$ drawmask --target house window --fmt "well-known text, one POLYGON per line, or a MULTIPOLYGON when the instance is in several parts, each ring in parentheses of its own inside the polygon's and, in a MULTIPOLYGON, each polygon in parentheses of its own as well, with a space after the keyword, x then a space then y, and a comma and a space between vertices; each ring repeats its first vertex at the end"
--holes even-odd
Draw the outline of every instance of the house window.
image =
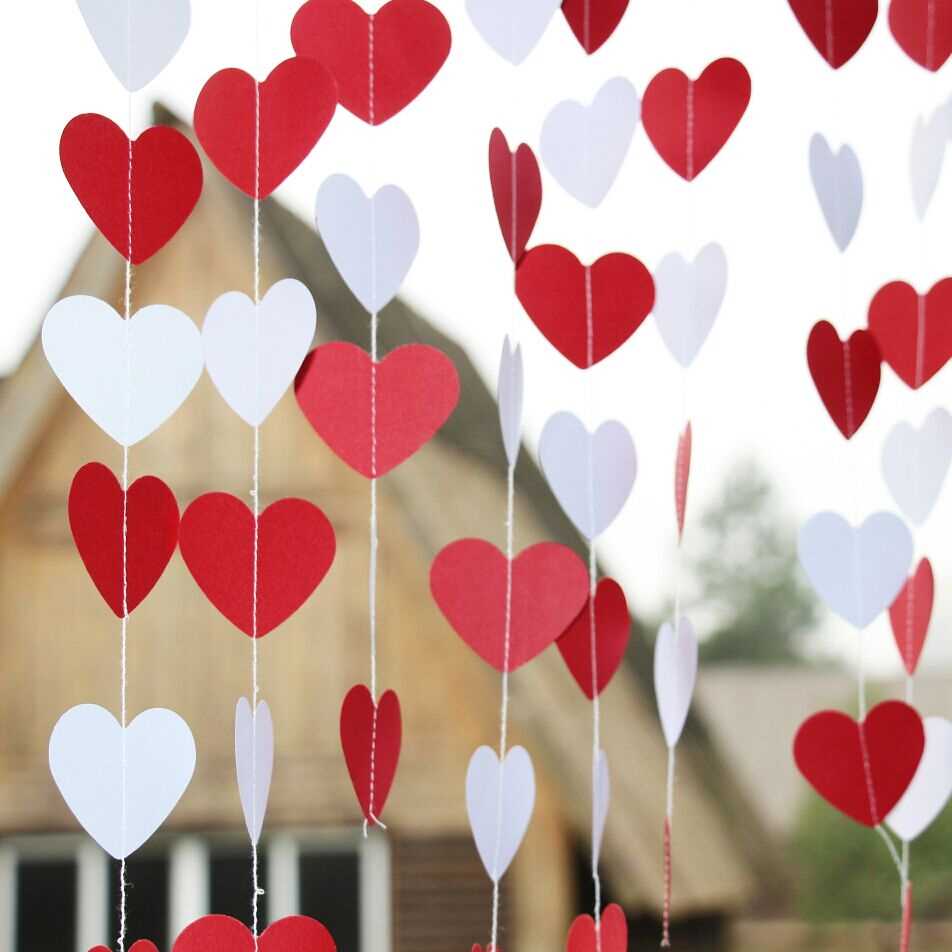
POLYGON ((73 952, 76 941, 76 925, 75 916, 77 879, 75 861, 71 858, 37 857, 24 859, 18 863, 16 872, 15 927, 14 941, 16 952, 73 952))

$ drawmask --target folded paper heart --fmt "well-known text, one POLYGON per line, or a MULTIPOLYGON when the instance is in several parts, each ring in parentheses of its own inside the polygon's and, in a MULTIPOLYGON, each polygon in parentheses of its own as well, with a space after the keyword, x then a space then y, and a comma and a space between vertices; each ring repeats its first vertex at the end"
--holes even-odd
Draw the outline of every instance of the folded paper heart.
POLYGON ((493 130, 490 139, 488 158, 490 182, 498 221, 504 241, 514 264, 518 265, 537 221, 541 209, 542 197, 542 186, 540 170, 534 153, 528 145, 522 143, 512 152, 503 133, 498 128, 493 130))
POLYGON ((591 367, 617 350, 642 324, 655 303, 655 289, 651 274, 638 259, 623 253, 608 254, 589 265, 584 265, 568 250, 556 245, 541 245, 527 251, 520 262, 516 273, 516 292, 524 309, 546 339, 565 357, 581 369, 591 367))
MULTIPOLYGON (((129 952, 159 952, 155 944, 149 940, 141 939, 132 943, 129 947, 129 952)), ((94 946, 88 952, 112 952, 107 946, 94 946)))
POLYGON ((932 411, 918 430, 907 422, 899 422, 890 431, 883 446, 882 468, 885 481, 895 502, 905 517, 917 525, 924 524, 934 508, 952 461, 952 415, 940 406, 932 411))
POLYGON ((363 685, 356 685, 345 695, 340 714, 340 740, 350 778, 365 820, 376 822, 381 818, 397 769, 402 741, 402 723, 398 695, 392 690, 384 692, 376 703, 368 688, 363 685))
POLYGON ((206 315, 202 330, 205 360, 209 375, 225 402, 250 426, 260 426, 270 414, 294 379, 313 342, 316 325, 316 305, 307 287, 295 279, 285 279, 272 286, 258 304, 242 292, 227 292, 216 299, 206 315))
POLYGON ((680 543, 683 536, 691 465, 692 447, 692 432, 691 423, 688 422, 679 437, 676 454, 674 488, 676 518, 678 529, 678 538, 680 543))
POLYGON ((826 62, 834 69, 838 69, 851 59, 864 44, 878 16, 878 0, 789 0, 790 7, 810 41, 826 62))
POLYGON ((628 952, 628 934, 627 923, 623 909, 616 904, 610 904, 602 911, 598 928, 590 915, 580 915, 573 922, 569 930, 566 945, 566 952, 628 952))
POLYGON ((246 925, 231 917, 223 915, 206 915, 194 921, 179 934, 172 947, 172 952, 251 952, 336 952, 337 947, 330 933, 323 924, 310 917, 298 915, 288 916, 273 922, 256 939, 246 925))
POLYGON ((521 444, 521 434, 524 388, 524 378, 521 346, 517 345, 513 350, 508 335, 504 341, 500 363, 497 393, 497 400, 501 432, 508 463, 510 467, 515 467, 521 444))
POLYGON ((910 58, 925 69, 934 72, 938 71, 952 53, 952 5, 934 0, 891 0, 888 19, 890 29, 897 43, 910 58))
POLYGON ((886 821, 903 841, 909 842, 915 839, 928 828, 943 810, 952 796, 952 723, 941 717, 924 718, 925 746, 921 760, 911 783, 899 801, 887 816, 886 821))
POLYGON ((229 68, 217 72, 206 82, 197 99, 194 117, 195 132, 204 150, 219 171, 241 191, 253 198, 265 199, 301 164, 318 142, 333 118, 337 102, 337 92, 333 78, 319 62, 301 56, 282 61, 262 83, 241 69, 229 68))
POLYGON ((561 0, 524 0, 516 5, 509 0, 466 0, 466 11, 477 30, 489 46, 502 57, 514 65, 520 64, 536 46, 555 12, 561 6, 561 0))
POLYGON ((353 0, 310 0, 299 9, 292 22, 291 39, 297 55, 312 58, 325 65, 335 77, 341 104, 349 111, 372 126, 381 124, 403 110, 426 88, 442 66, 450 52, 451 36, 449 25, 440 11, 425 0, 391 0, 369 15, 353 0))
POLYGON ((210 602, 241 631, 252 637, 263 637, 298 610, 324 578, 334 560, 336 544, 333 528, 324 513, 311 503, 301 499, 282 499, 267 507, 258 517, 257 559, 254 552, 255 516, 244 502, 226 493, 215 492, 200 496, 185 509, 180 526, 180 549, 189 571, 210 602), (255 564, 258 571, 257 586, 253 583, 255 564))
POLYGON ((846 250, 857 229, 863 202, 863 179, 858 157, 852 148, 844 143, 835 154, 822 134, 817 133, 810 139, 809 160, 811 180, 825 221, 834 241, 841 252, 846 250))
POLYGON ((927 635, 934 603, 934 578, 931 563, 927 558, 923 558, 912 575, 906 580, 898 595, 891 605, 889 611, 890 622, 894 638, 906 671, 911 676, 915 674, 927 635))
POLYGON ((920 116, 916 119, 910 144, 909 161, 910 183, 915 211, 920 220, 924 219, 939 182, 952 126, 950 120, 948 106, 944 105, 935 111, 927 120, 920 116))
POLYGON ((179 511, 175 496, 166 484, 154 476, 141 477, 133 482, 126 494, 109 468, 97 462, 85 464, 74 476, 68 498, 68 515, 71 533, 87 572, 110 609, 120 618, 134 610, 150 592, 164 571, 178 544, 179 511))
POLYGON ((553 543, 539 543, 524 550, 512 560, 512 588, 508 664, 505 649, 507 575, 508 569, 506 557, 493 544, 477 539, 463 539, 446 546, 434 559, 430 572, 430 588, 437 605, 459 636, 485 661, 499 671, 513 671, 537 656, 563 633, 581 610, 588 594, 588 573, 581 559, 567 547, 553 543))
POLYGON ((595 52, 610 38, 617 28, 628 6, 629 0, 601 0, 597 3, 587 0, 563 0, 562 11, 574 35, 586 53, 590 55, 595 52))
POLYGON ((662 625, 657 636, 654 652, 654 682, 657 706, 667 746, 672 749, 677 745, 689 713, 696 681, 698 662, 698 644, 695 632, 690 620, 682 616, 678 621, 677 628, 668 622, 662 625))
POLYGON ((266 812, 272 777, 274 757, 274 735, 272 718, 269 706, 265 700, 257 703, 257 715, 253 716, 251 705, 246 697, 241 697, 236 704, 235 721, 235 762, 240 801, 245 822, 251 841, 257 845, 260 838, 266 812))
POLYGON ((333 342, 318 347, 308 356, 296 379, 295 392, 300 407, 315 431, 346 464, 369 479, 383 476, 410 457, 435 435, 455 408, 459 397, 459 378, 451 360, 436 348, 415 344, 400 346, 375 364, 364 350, 352 344, 333 342))
POLYGON ((133 315, 128 324, 109 304, 90 296, 71 296, 60 301, 49 311, 42 328, 42 345, 49 364, 73 399, 102 430, 120 445, 131 446, 150 435, 178 409, 197 383, 204 367, 200 332, 184 313, 164 305, 149 305, 133 315))
POLYGON ((827 802, 858 823, 871 827, 880 825, 910 786, 923 755, 925 736, 922 719, 912 707, 900 701, 886 701, 875 706, 863 721, 857 722, 842 712, 829 710, 811 716, 800 727, 794 740, 794 757, 801 774, 827 802))
POLYGON ((55 724, 49 743, 49 762, 52 776, 70 810, 89 835, 110 855, 118 860, 129 856, 151 837, 169 815, 190 782, 194 770, 196 751, 192 734, 184 720, 170 710, 150 709, 140 713, 124 729, 108 710, 93 704, 81 704, 65 712, 55 724))
POLYGON ((60 160, 67 181, 93 223, 122 256, 137 265, 149 259, 173 237, 192 212, 202 191, 203 177, 201 161, 193 145, 183 134, 169 127, 151 127, 144 132, 131 144, 131 186, 130 181, 130 141, 121 128, 105 116, 85 113, 72 119, 64 129, 60 142, 60 160), (130 235, 130 192, 131 196, 131 240, 130 235))
POLYGON ((593 861, 597 865, 599 861, 604 832, 610 801, 610 776, 607 756, 604 750, 600 750, 598 754, 592 803, 592 831, 593 861))

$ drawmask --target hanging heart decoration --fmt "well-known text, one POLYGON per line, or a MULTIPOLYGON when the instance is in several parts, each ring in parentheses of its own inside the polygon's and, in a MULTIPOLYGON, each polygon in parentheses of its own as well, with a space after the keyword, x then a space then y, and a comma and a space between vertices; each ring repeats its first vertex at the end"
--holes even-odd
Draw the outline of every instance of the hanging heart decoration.
POLYGON ((562 0, 523 0, 518 5, 508 0, 466 0, 466 11, 477 30, 489 46, 502 57, 514 65, 522 63, 540 40, 555 12, 561 6, 562 0))
POLYGON ((226 915, 206 915, 194 921, 179 934, 172 946, 172 952, 286 952, 337 952, 337 947, 330 933, 323 924, 307 916, 293 915, 274 921, 256 938, 245 924, 226 915))
POLYGON ((659 715, 667 746, 672 749, 676 746, 686 723, 692 700, 696 681, 698 664, 698 642, 692 623, 683 615, 677 622, 677 627, 670 623, 664 623, 659 630, 654 651, 654 684, 659 715))
POLYGON ((524 373, 521 346, 517 345, 513 348, 507 335, 503 345, 498 376, 497 399, 500 427, 506 456, 510 467, 515 467, 521 445, 522 420, 524 396, 524 373))
POLYGON ((498 221, 506 247, 515 265, 519 265, 540 213, 542 200, 542 182, 538 163, 532 149, 523 142, 512 152, 504 135, 499 129, 494 129, 490 138, 488 161, 491 187, 498 221))
POLYGON ((916 118, 910 143, 909 158, 910 183, 915 211, 920 220, 924 219, 939 183, 952 128, 948 107, 944 105, 933 112, 927 120, 920 116, 916 118))
POLYGON ((562 12, 573 33, 585 52, 590 55, 597 51, 613 34, 620 23, 628 6, 629 0, 562 0, 562 12))
POLYGON ((603 909, 598 927, 591 916, 586 914, 576 917, 569 929, 566 945, 566 952, 628 952, 628 933, 627 922, 623 909, 618 905, 613 903, 603 909))
POLYGON ((891 0, 888 18, 890 30, 899 46, 916 63, 929 71, 936 72, 941 68, 952 53, 952 4, 947 0, 891 0))
POLYGON ((878 0, 789 0, 792 11, 812 44, 827 63, 834 69, 838 69, 854 57, 865 42, 873 27, 878 15, 878 0))
POLYGON ((922 758, 911 783, 899 801, 885 819, 888 824, 905 843, 911 842, 924 832, 942 812, 952 796, 952 722, 940 717, 924 718, 925 746, 922 758))
POLYGON ((926 522, 938 499, 952 460, 952 415, 941 406, 929 413, 919 430, 906 422, 897 423, 890 431, 883 446, 882 459, 883 476, 895 503, 907 519, 920 526, 926 522))
POLYGON ((247 698, 241 697, 236 704, 235 719, 235 755, 236 775, 242 811, 251 842, 255 844, 259 842, 267 807, 273 770, 274 754, 274 732, 271 711, 266 701, 257 702, 257 716, 253 716, 251 705, 247 698))
POLYGON ((922 558, 912 576, 908 577, 898 595, 889 608, 890 623, 895 641, 906 672, 910 677, 915 674, 927 635, 934 603, 934 576, 929 558, 922 558))
POLYGON ((810 176, 825 222, 837 246, 841 252, 846 250, 857 229, 863 202, 863 179, 858 157, 852 148, 844 143, 835 154, 822 134, 817 133, 811 138, 809 153, 810 176))

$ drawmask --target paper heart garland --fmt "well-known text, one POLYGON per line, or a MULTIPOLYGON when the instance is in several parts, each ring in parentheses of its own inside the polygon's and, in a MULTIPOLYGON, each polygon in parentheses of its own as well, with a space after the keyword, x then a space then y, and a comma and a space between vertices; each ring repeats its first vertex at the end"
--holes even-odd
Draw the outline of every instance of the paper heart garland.
POLYGON ((899 801, 886 818, 886 822, 903 841, 910 842, 923 833, 941 813, 952 796, 952 723, 941 717, 924 718, 925 745, 923 755, 912 781, 899 801))
POLYGON ((939 407, 932 411, 918 430, 908 423, 900 422, 891 429, 883 446, 882 468, 885 481, 895 502, 906 518, 917 525, 923 525, 932 511, 940 493, 952 460, 952 417, 946 409, 939 407))
POLYGON ((872 514, 858 527, 854 528, 841 516, 832 512, 822 512, 810 518, 800 529, 798 548, 800 562, 813 587, 830 609, 861 631, 893 602, 903 585, 913 557, 913 542, 911 534, 903 522, 892 513, 880 512, 872 514))
POLYGON ((266 812, 272 777, 274 757, 274 735, 272 718, 269 706, 265 700, 257 703, 257 716, 253 717, 251 705, 246 697, 241 697, 236 704, 235 719, 235 754, 236 774, 240 801, 245 822, 251 841, 257 845, 260 838, 266 812))
POLYGON ((382 124, 410 104, 429 85, 450 53, 451 37, 449 25, 440 11, 425 0, 391 0, 369 15, 353 0, 308 0, 295 15, 291 29, 292 44, 299 56, 310 57, 325 65, 336 79, 341 106, 372 126, 382 124), (368 50, 373 61, 368 64, 368 50))
POLYGON ((285 279, 272 286, 256 306, 253 300, 241 292, 227 292, 216 299, 206 315, 202 331, 206 365, 210 377, 226 403, 250 426, 261 426, 293 381, 313 341, 317 319, 315 303, 307 287, 297 280, 285 279))
POLYGON ((794 757, 801 774, 828 803, 858 823, 871 827, 880 825, 910 786, 922 757, 925 741, 922 719, 912 707, 899 701, 886 701, 874 707, 861 723, 841 712, 829 710, 811 716, 800 726, 794 741, 794 757))
POLYGON ((226 493, 215 492, 202 495, 192 502, 183 513, 180 528, 180 549, 189 571, 210 602, 241 631, 250 636, 263 637, 298 610, 324 578, 334 559, 336 544, 333 528, 323 512, 311 503, 301 499, 282 499, 265 508, 258 518, 258 540, 257 625, 253 617, 254 515, 244 502, 226 493))
POLYGON ((318 921, 307 916, 293 915, 272 922, 256 940, 247 926, 235 919, 224 915, 206 915, 188 925, 177 937, 172 947, 172 952, 257 952, 336 952, 337 948, 329 931, 318 921))
POLYGON ((74 476, 68 497, 68 514, 71 533, 86 569, 100 594, 117 617, 130 613, 144 600, 161 576, 178 544, 179 511, 175 496, 166 484, 154 476, 142 476, 130 485, 125 503, 123 490, 113 473, 100 462, 85 464, 74 476), (125 572, 123 566, 124 508, 125 512, 125 572))
POLYGON ((498 882, 506 872, 523 839, 533 812, 535 797, 535 780, 533 766, 528 752, 521 746, 512 747, 506 753, 502 766, 496 752, 487 746, 481 746, 474 753, 469 763, 466 778, 466 801, 469 820, 477 850, 488 875, 493 882, 498 882))
MULTIPOLYGON (((132 943, 129 947, 129 952, 159 952, 154 943, 149 940, 140 939, 132 943)), ((91 952, 112 952, 107 946, 95 946, 88 951, 91 952)))
POLYGON ((132 446, 151 434, 179 408, 202 375, 203 359, 200 331, 184 313, 164 305, 149 305, 133 315, 128 324, 112 307, 95 297, 82 295, 65 298, 52 307, 43 324, 41 340, 47 361, 73 399, 95 423, 120 445, 132 446))
POLYGON ((409 197, 396 186, 386 185, 370 197, 366 196, 357 182, 344 174, 329 176, 317 193, 315 217, 317 228, 335 266, 349 288, 368 313, 378 313, 396 296, 417 254, 420 239, 418 219, 409 197))
POLYGON ((890 623, 895 641, 906 672, 911 676, 915 674, 927 635, 934 602, 934 578, 931 563, 926 557, 919 562, 914 574, 907 579, 898 595, 889 608, 890 623))
POLYGON ((791 9, 810 41, 826 62, 834 69, 838 69, 851 59, 863 45, 872 29, 878 15, 878 0, 789 0, 791 9))
POLYGON ((639 120, 641 105, 636 90, 627 79, 619 77, 606 81, 588 106, 571 100, 560 102, 550 111, 543 124, 540 150, 545 167, 567 193, 590 208, 598 207, 610 190, 622 166, 639 120))
POLYGON ((924 219, 939 182, 952 126, 948 111, 948 106, 938 108, 927 121, 920 116, 916 119, 910 144, 909 163, 910 184, 915 211, 920 220, 924 219))
POLYGON ((584 265, 568 250, 556 245, 542 245, 528 250, 520 262, 516 274, 516 292, 523 307, 542 334, 567 359, 582 369, 593 366, 617 350, 641 325, 654 305, 655 289, 651 274, 639 260, 626 254, 615 253, 604 256, 591 265, 584 265))
POLYGON ((542 184, 538 163, 532 149, 524 143, 519 145, 515 151, 510 151, 507 141, 500 129, 494 129, 490 138, 488 159, 491 188, 498 221, 509 254, 516 266, 520 262, 539 215, 542 201, 542 184))
POLYGON ((610 38, 617 28, 628 6, 628 0, 563 0, 562 11, 574 35, 587 54, 592 55, 610 38))
POLYGON ((479 539, 463 539, 450 544, 438 553, 430 568, 430 589, 436 603, 457 634, 485 661, 498 671, 514 671, 538 655, 563 633, 580 612, 588 594, 588 573, 584 564, 572 550, 556 543, 540 543, 523 550, 513 559, 509 664, 505 664, 505 615, 507 580, 507 559, 494 545, 479 539))
POLYGON ((676 455, 674 488, 676 517, 678 529, 678 536, 679 544, 683 536, 691 465, 692 447, 692 432, 691 423, 688 422, 679 437, 676 455))
POLYGON ((657 74, 648 85, 642 103, 642 121, 649 138, 658 153, 670 168, 687 181, 691 181, 701 173, 724 146, 745 113, 751 94, 751 83, 749 73, 740 62, 731 58, 721 58, 709 64, 695 81, 677 69, 667 69, 657 74))
POLYGON ((809 370, 821 400, 834 423, 846 439, 851 439, 866 419, 875 401, 881 378, 881 358, 879 349, 873 335, 864 330, 857 330, 845 341, 841 341, 834 327, 828 321, 820 321, 811 330, 807 345, 807 358, 809 370))
POLYGON ((364 817, 372 823, 380 819, 397 769, 402 739, 402 724, 399 700, 394 690, 384 692, 376 704, 368 688, 363 685, 357 685, 350 689, 344 699, 340 715, 340 740, 350 778, 364 817))
POLYGON ((520 64, 536 46, 555 12, 560 7, 562 0, 524 0, 520 3, 513 3, 509 0, 466 0, 466 11, 477 30, 489 46, 502 57, 514 65, 520 64))
POLYGON ((142 712, 127 725, 123 742, 123 728, 108 710, 93 704, 81 704, 65 712, 56 723, 49 741, 49 765, 55 782, 68 807, 89 835, 114 859, 126 858, 144 844, 167 818, 190 782, 194 770, 196 751, 192 734, 184 720, 172 711, 154 708, 142 712), (123 759, 125 763, 125 812, 122 807, 123 759))
POLYGON ((823 136, 818 133, 811 138, 809 152, 810 175, 820 207, 828 228, 837 246, 841 252, 846 250, 857 229, 863 202, 863 182, 861 169, 855 152, 849 145, 843 144, 835 154, 823 136))
POLYGON ((659 716, 667 746, 672 749, 677 745, 684 728, 690 708, 696 681, 698 662, 698 642, 693 626, 688 618, 681 616, 676 628, 670 623, 664 623, 659 630, 654 649, 654 685, 659 716))
POLYGON ((898 44, 909 57, 922 67, 933 72, 938 71, 952 53, 952 4, 947 0, 891 0, 888 19, 890 29, 898 44))
POLYGON ((67 181, 93 223, 122 256, 136 266, 149 259, 173 237, 190 215, 202 191, 203 177, 201 161, 192 143, 176 129, 160 126, 149 128, 132 142, 131 214, 132 220, 131 247, 129 231, 129 180, 130 144, 126 133, 108 118, 95 114, 83 114, 72 119, 64 129, 60 142, 60 160, 67 181))
POLYGON ((627 923, 624 912, 618 904, 610 904, 602 911, 597 935, 594 919, 586 914, 576 917, 569 930, 566 945, 566 952, 628 952, 628 934, 627 923))
POLYGON ((596 866, 599 860, 610 801, 610 777, 607 756, 604 750, 599 750, 594 782, 592 806, 592 832, 593 860, 596 866))
POLYGON ((205 152, 226 179, 251 198, 266 198, 306 159, 329 125, 337 105, 337 91, 332 77, 320 63, 303 57, 293 57, 277 65, 262 83, 241 69, 222 69, 204 84, 195 104, 195 133, 205 152))
POLYGON ((503 345, 498 379, 497 398, 500 425, 505 452, 510 467, 515 467, 520 449, 524 388, 524 376, 521 346, 512 347, 507 335, 503 345))
POLYGON ((295 392, 300 407, 315 431, 346 464, 368 478, 379 478, 409 458, 436 434, 455 408, 459 397, 459 378, 452 361, 436 348, 415 344, 398 347, 375 364, 367 353, 355 345, 333 342, 318 347, 308 356, 296 379, 295 392), (372 419, 375 419, 376 441, 371 440, 372 419), (372 386, 377 394, 373 413, 372 386))

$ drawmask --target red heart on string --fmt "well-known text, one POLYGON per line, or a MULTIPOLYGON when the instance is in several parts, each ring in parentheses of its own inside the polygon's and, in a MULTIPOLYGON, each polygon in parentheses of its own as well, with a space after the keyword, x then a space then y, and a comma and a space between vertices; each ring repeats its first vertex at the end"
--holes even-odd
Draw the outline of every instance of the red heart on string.
POLYGON ((889 11, 888 19, 891 32, 899 45, 908 56, 921 66, 933 72, 941 68, 952 53, 952 2, 948 0, 892 0, 889 11))
POLYGON ((875 340, 868 331, 856 330, 845 343, 841 341, 832 325, 826 321, 821 321, 814 326, 808 339, 807 358, 809 369, 818 393, 830 417, 846 439, 850 439, 859 429, 873 406, 880 383, 880 352, 875 340))
POLYGON ((911 676, 915 674, 927 635, 934 603, 934 576, 929 558, 923 558, 919 563, 914 574, 908 578, 889 610, 890 621, 895 641, 907 673, 911 676))
POLYGON ((505 135, 497 127, 491 134, 489 148, 489 172, 492 192, 499 224, 507 249, 515 264, 519 263, 538 218, 542 200, 542 180, 537 160, 531 148, 525 144, 519 145, 515 151, 510 151, 505 135))
POLYGON ((563 0, 562 7, 563 14, 579 43, 589 55, 597 51, 614 33, 628 7, 628 0, 563 0))
MULTIPOLYGON (((124 494, 119 482, 108 467, 94 461, 77 470, 71 485, 68 500, 68 517, 73 538, 88 573, 102 597, 117 617, 123 617, 123 522, 124 494)), ((163 481, 153 476, 143 476, 129 486, 126 508, 126 608, 130 614, 147 596, 163 573, 178 544, 179 512, 175 496, 163 481)))
POLYGON ((138 265, 152 256, 172 238, 189 216, 201 194, 203 182, 201 160, 189 140, 175 129, 160 126, 149 128, 132 142, 132 235, 130 255, 129 222, 129 180, 130 142, 122 129, 106 117, 96 114, 83 114, 72 119, 64 129, 60 142, 60 159, 65 176, 81 204, 95 225, 123 257, 138 265))
MULTIPOLYGON (((598 584, 595 597, 595 638, 597 689, 599 696, 611 680, 621 663, 629 640, 631 623, 626 599, 620 584, 609 578, 604 578, 598 584)), ((589 699, 593 700, 590 623, 590 597, 576 618, 556 642, 563 659, 582 691, 589 699)))
POLYGON ((640 326, 654 305, 655 289, 652 275, 639 260, 627 254, 615 253, 604 256, 591 265, 582 265, 572 252, 558 245, 541 245, 526 252, 517 269, 516 292, 522 305, 536 326, 559 352, 578 367, 586 368, 599 362, 619 348, 640 326), (588 338, 589 302, 591 306, 592 341, 590 355, 588 338))
POLYGON ((400 704, 396 693, 391 690, 384 692, 376 706, 376 731, 374 727, 375 710, 372 695, 365 685, 356 685, 345 695, 340 714, 340 740, 350 778, 364 817, 369 821, 380 820, 396 771, 401 747, 402 728, 400 704), (371 759, 373 759, 373 782, 371 785, 371 759))
POLYGON ((258 938, 256 942, 250 930, 242 923, 231 917, 223 915, 206 915, 191 923, 179 934, 172 947, 172 952, 256 952, 336 952, 336 945, 330 933, 323 924, 307 916, 293 915, 274 921, 258 938))
POLYGON ((335 342, 318 347, 308 355, 296 378, 295 393, 300 407, 316 432, 341 459, 368 479, 382 476, 410 457, 435 435, 455 408, 459 397, 459 378, 452 361, 436 348, 416 344, 400 346, 375 364, 366 352, 352 344, 335 342), (374 453, 371 436, 372 404, 372 379, 375 375, 376 445, 374 453))
POLYGON ((206 83, 198 97, 194 117, 195 132, 206 153, 221 173, 244 193, 254 198, 266 198, 300 165, 320 139, 333 117, 337 101, 337 92, 333 77, 317 62, 299 56, 280 63, 261 84, 241 69, 231 68, 216 72, 206 83), (258 120, 256 129, 256 84, 259 91, 258 120), (256 171, 256 141, 259 145, 259 158, 256 171))
POLYGON ((790 6, 800 25, 815 48, 832 68, 837 69, 846 63, 859 51, 872 29, 878 16, 878 0, 789 0, 790 6))
POLYGON ((610 904, 601 912, 599 933, 596 937, 596 924, 590 915, 579 915, 571 925, 567 937, 566 952, 628 952, 628 936, 627 923, 624 912, 618 904, 610 904))
POLYGON ((425 0, 391 0, 373 14, 368 14, 353 0, 308 0, 295 15, 291 29, 292 44, 299 55, 311 57, 324 64, 336 78, 341 105, 370 125, 380 125, 409 105, 428 85, 443 65, 450 51, 451 37, 449 25, 440 11, 425 0), (373 64, 373 80, 371 85, 370 57, 373 64))
POLYGON ((678 440, 675 471, 675 504, 679 543, 683 535, 691 464, 692 446, 692 431, 690 422, 688 422, 678 440))
POLYGON ((336 545, 333 528, 324 513, 310 502, 293 498, 278 500, 259 514, 258 541, 257 628, 253 616, 254 582, 254 515, 244 502, 227 493, 215 492, 199 496, 183 513, 180 528, 180 549, 189 571, 210 602, 241 631, 250 636, 263 637, 297 611, 323 579, 333 562, 336 545))
MULTIPOLYGON (((502 952, 502 949, 492 945, 493 944, 486 945, 486 952, 502 952)), ((479 944, 473 944, 470 952, 483 952, 483 947, 479 944)))
MULTIPOLYGON (((136 941, 129 947, 128 952, 158 952, 156 945, 149 940, 141 939, 136 941)), ((90 949, 89 952, 113 952, 109 947, 99 945, 90 949)))
POLYGON ((909 284, 901 281, 891 282, 880 289, 872 299, 868 313, 868 325, 877 342, 883 358, 910 388, 918 389, 940 370, 952 356, 952 278, 944 278, 935 284, 926 295, 921 295, 909 284))
MULTIPOLYGON (((481 539, 463 539, 446 546, 434 559, 430 572, 430 588, 435 601, 457 634, 485 661, 501 673, 505 668, 505 628, 507 577, 507 559, 494 545, 481 539)), ((588 571, 574 551, 555 543, 539 543, 524 550, 513 560, 508 670, 513 671, 537 656, 566 630, 579 613, 588 595, 588 571)))
POLYGON ((912 707, 900 701, 886 701, 873 708, 861 724, 840 711, 824 711, 811 716, 800 726, 794 741, 794 758, 801 773, 820 795, 833 806, 858 823, 871 827, 879 825, 903 795, 911 782, 921 759, 925 742, 922 719, 912 707))
POLYGON ((658 154, 678 174, 690 182, 702 172, 726 143, 746 111, 751 96, 751 79, 746 69, 737 59, 723 58, 710 63, 696 80, 691 80, 679 69, 667 69, 659 73, 650 81, 643 98, 641 117, 646 132, 658 154))

